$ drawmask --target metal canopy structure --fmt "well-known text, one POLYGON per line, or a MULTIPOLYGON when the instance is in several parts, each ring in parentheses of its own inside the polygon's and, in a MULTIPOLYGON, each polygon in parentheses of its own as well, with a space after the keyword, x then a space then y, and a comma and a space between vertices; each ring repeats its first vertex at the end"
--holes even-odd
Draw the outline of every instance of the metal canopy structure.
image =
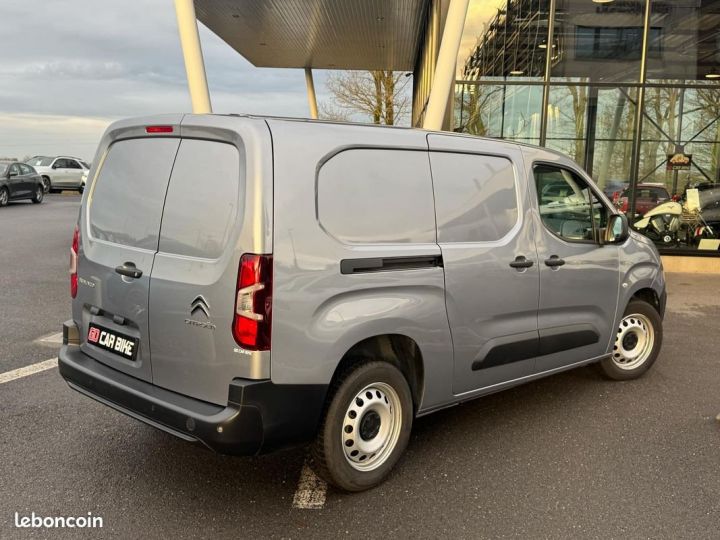
POLYGON ((413 71, 420 48, 429 0, 194 0, 197 18, 256 67, 340 69, 413 71))

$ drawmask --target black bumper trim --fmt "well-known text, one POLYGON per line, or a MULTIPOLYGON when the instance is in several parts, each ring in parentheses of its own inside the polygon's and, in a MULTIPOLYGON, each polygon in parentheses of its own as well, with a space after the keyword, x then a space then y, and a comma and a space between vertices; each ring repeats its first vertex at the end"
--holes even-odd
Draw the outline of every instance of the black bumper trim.
POLYGON ((307 441, 315 436, 323 409, 327 385, 277 385, 267 380, 234 379, 229 386, 228 406, 219 406, 166 390, 113 369, 84 354, 77 346, 63 345, 59 355, 59 371, 71 388, 127 415, 187 441, 196 441, 219 453, 237 455, 252 455, 307 441))

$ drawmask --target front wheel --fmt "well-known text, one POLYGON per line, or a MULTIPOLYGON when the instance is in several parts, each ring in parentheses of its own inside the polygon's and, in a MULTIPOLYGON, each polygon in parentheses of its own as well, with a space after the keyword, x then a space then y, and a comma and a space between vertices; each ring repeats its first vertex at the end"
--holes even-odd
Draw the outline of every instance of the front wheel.
POLYGON ((611 379, 618 380, 628 380, 640 377, 650 368, 657 358, 661 349, 663 335, 662 320, 656 309, 648 303, 640 300, 632 300, 628 305, 618 328, 611 357, 600 362, 600 368, 604 375, 611 379))
POLYGON ((3 187, 4 188, 0 188, 0 207, 2 207, 7 206, 7 205, 9 201, 9 192, 7 188, 3 187))
POLYGON ((35 193, 31 200, 33 204, 38 204, 42 202, 44 197, 44 193, 45 193, 43 186, 37 186, 36 189, 35 193))
POLYGON ((314 469, 323 479, 341 489, 352 492, 362 491, 374 487, 384 480, 400 457, 408 443, 413 419, 413 401, 407 381, 398 368, 387 362, 373 361, 361 365, 341 376, 331 389, 331 399, 312 451, 314 469))
POLYGON ((51 188, 51 183, 49 178, 44 176, 43 178, 42 176, 42 181, 43 185, 44 193, 46 193, 50 192, 51 188))

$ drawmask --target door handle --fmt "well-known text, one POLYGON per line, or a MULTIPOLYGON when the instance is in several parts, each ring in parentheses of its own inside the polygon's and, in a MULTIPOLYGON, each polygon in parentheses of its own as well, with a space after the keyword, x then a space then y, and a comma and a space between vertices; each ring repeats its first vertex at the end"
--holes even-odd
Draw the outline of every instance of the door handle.
POLYGON ((115 272, 121 275, 128 277, 137 279, 142 276, 143 272, 137 268, 133 262, 125 262, 124 264, 115 268, 115 272))
POLYGON ((557 267, 563 266, 566 262, 557 255, 552 255, 552 256, 544 261, 546 266, 554 268, 557 267))
POLYGON ((523 269, 533 267, 534 261, 527 259, 523 256, 517 256, 514 261, 510 262, 509 266, 516 269, 523 269))

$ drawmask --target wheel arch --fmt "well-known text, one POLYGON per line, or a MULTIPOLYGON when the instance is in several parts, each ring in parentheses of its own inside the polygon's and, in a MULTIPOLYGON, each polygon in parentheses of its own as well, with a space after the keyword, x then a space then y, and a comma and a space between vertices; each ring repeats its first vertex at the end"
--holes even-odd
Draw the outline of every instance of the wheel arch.
POLYGON ((394 365, 402 372, 406 379, 410 388, 413 401, 414 412, 417 413, 423 398, 425 386, 425 368, 422 353, 419 346, 415 340, 407 335, 396 333, 388 333, 371 336, 357 342, 348 349, 342 357, 333 374, 330 385, 331 389, 336 380, 349 370, 369 361, 385 361, 394 365))
POLYGON ((653 306, 661 314, 661 301, 659 296, 656 290, 651 287, 644 287, 635 291, 632 296, 628 299, 628 303, 634 299, 641 300, 653 306))

